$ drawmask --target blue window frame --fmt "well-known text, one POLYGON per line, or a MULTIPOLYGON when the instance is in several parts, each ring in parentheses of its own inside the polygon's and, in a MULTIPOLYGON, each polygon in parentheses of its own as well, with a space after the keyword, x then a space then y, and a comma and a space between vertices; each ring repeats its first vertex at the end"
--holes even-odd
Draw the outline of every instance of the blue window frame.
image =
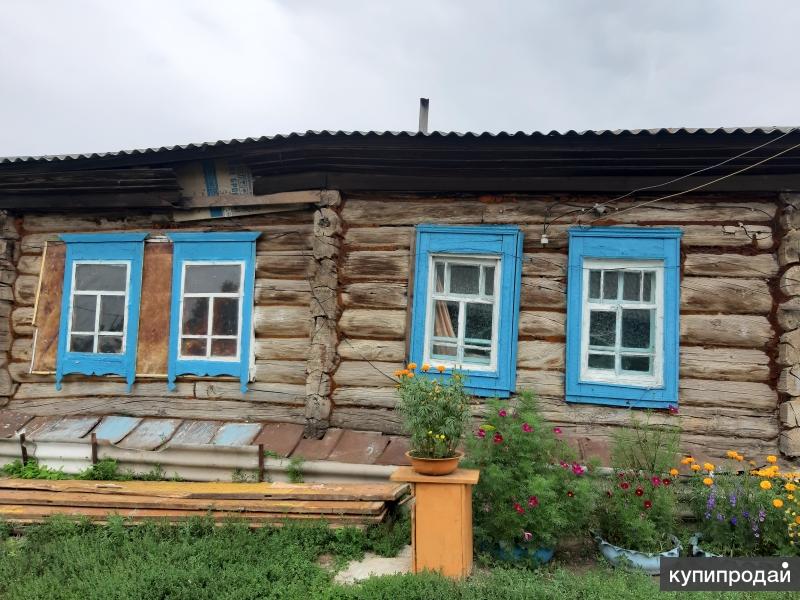
POLYGON ((433 369, 427 375, 421 371, 421 364, 444 365, 448 374, 455 369, 464 374, 467 390, 476 396, 508 397, 515 389, 518 321, 522 262, 522 233, 517 226, 456 226, 418 225, 417 230, 410 352, 410 360, 417 363, 418 376, 438 375, 433 369))
POLYGON ((665 408, 678 402, 680 228, 591 227, 569 229, 568 292, 566 357, 566 401, 643 408, 665 408))
POLYGON ((147 233, 121 233, 117 234, 65 234, 60 236, 66 245, 65 269, 56 366, 56 388, 60 390, 63 376, 72 373, 91 375, 118 375, 125 378, 129 389, 135 378, 135 372, 144 241, 147 233))
POLYGON ((255 262, 255 241, 261 232, 194 232, 167 234, 174 245, 172 295, 168 368, 168 388, 174 390, 176 376, 189 374, 199 376, 231 376, 240 378, 242 392, 246 392, 251 365, 253 295, 255 262))

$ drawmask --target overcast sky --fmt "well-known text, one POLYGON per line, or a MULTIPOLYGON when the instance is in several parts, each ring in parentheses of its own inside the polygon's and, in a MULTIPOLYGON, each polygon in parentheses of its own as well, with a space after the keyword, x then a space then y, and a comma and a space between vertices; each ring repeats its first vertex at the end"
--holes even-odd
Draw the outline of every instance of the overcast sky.
POLYGON ((166 145, 318 129, 369 130, 416 130, 419 96, 431 98, 431 129, 446 131, 516 131, 696 126, 800 125, 800 1, 526 0, 320 1, 302 0, 0 0, 0 155, 56 154, 166 145))

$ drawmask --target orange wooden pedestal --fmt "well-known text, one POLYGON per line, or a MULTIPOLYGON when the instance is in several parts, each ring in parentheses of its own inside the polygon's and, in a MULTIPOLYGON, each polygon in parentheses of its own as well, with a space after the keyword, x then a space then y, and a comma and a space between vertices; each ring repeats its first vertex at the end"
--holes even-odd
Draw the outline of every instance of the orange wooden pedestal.
POLYGON ((424 570, 435 571, 449 577, 460 578, 468 576, 472 571, 473 551, 472 512, 472 486, 478 482, 480 471, 459 469, 447 476, 427 476, 418 474, 409 467, 399 467, 390 477, 392 481, 411 483, 414 502, 412 513, 412 571, 416 573, 424 570))

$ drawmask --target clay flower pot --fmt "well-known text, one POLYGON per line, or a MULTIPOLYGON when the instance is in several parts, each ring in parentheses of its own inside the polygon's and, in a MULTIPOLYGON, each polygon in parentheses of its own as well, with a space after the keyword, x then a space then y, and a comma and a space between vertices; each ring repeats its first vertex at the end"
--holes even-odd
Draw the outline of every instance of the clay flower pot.
POLYGON ((459 462, 464 455, 463 452, 456 452, 455 456, 446 458, 427 458, 415 457, 410 451, 405 453, 411 462, 413 470, 421 475, 438 476, 447 475, 455 471, 458 467, 459 462))

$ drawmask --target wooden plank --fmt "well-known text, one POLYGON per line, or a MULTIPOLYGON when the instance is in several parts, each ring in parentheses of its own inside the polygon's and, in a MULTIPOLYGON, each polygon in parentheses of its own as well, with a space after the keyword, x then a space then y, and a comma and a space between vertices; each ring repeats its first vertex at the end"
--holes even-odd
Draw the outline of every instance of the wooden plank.
POLYGON ((680 344, 697 345, 724 346, 750 348, 762 348, 771 342, 775 334, 769 321, 764 316, 748 315, 682 315, 680 321, 680 344))
POLYGON ((560 341, 565 339, 566 323, 566 314, 562 312, 548 311, 540 311, 520 310, 519 333, 520 338, 530 338, 560 341))
POLYGON ((311 314, 308 307, 290 306, 272 306, 266 307, 256 306, 254 310, 254 326, 257 335, 264 337, 290 337, 294 338, 309 335, 311 322, 311 314))
POLYGON ((545 341, 520 341, 518 344, 518 356, 517 365, 523 368, 545 370, 553 370, 564 369, 565 365, 565 344, 545 341))
POLYGON ((256 382, 273 383, 298 384, 305 384, 307 365, 306 361, 272 360, 257 360, 255 366, 255 375, 254 379, 256 382))
POLYGON ((726 314, 767 314, 772 310, 773 297, 766 281, 761 279, 730 278, 716 277, 684 277, 680 283, 680 292, 681 312, 721 313, 726 314))
POLYGON ((309 306, 311 299, 311 291, 309 283, 307 279, 300 280, 282 279, 257 279, 255 283, 255 303, 262 305, 286 305, 309 306))
POLYGON ((334 408, 331 415, 331 426, 347 429, 378 431, 390 434, 405 434, 401 416, 396 411, 380 408, 370 408, 343 406, 334 408))
POLYGON ((195 385, 195 395, 198 400, 203 399, 240 400, 253 404, 264 403, 286 404, 299 405, 305 403, 305 385, 278 383, 272 383, 252 382, 248 384, 248 390, 242 393, 239 381, 198 381, 195 385))
POLYGON ((405 311, 395 310, 369 309, 347 309, 342 314, 339 321, 339 330, 347 336, 355 338, 373 338, 378 339, 405 340, 406 315, 405 311))
POLYGON ((684 262, 684 274, 692 276, 728 277, 765 278, 775 277, 778 271, 778 264, 773 254, 742 255, 738 254, 716 254, 688 253, 684 262))
POLYGON ((312 266, 313 260, 309 251, 295 250, 290 251, 272 252, 268 255, 257 255, 256 260, 256 277, 269 279, 272 278, 304 279, 308 277, 312 271, 312 266))
POLYGON ((119 447, 126 448, 144 450, 154 450, 168 442, 171 438, 175 431, 182 422, 178 419, 159 419, 153 418, 143 420, 135 429, 118 443, 119 447))
POLYGON ((410 227, 351 227, 345 232, 344 239, 345 246, 349 249, 355 250, 374 249, 389 249, 410 248, 414 234, 414 228, 410 227))
POLYGON ((339 276, 343 282, 364 281, 370 282, 387 281, 396 281, 407 282, 409 274, 410 254, 406 249, 397 251, 352 251, 345 253, 339 276))
POLYGON ((535 278, 523 277, 521 283, 521 291, 520 304, 522 308, 539 310, 556 309, 566 309, 566 282, 555 278, 535 278))
POLYGON ((302 338, 289 338, 269 339, 257 338, 255 341, 255 356, 257 360, 299 360, 306 359, 309 353, 310 341, 306 336, 302 338))
POLYGON ((138 374, 167 374, 170 319, 172 272, 172 243, 145 243, 142 273, 142 290, 141 297, 136 370, 138 374))
POLYGON ((391 308, 402 309, 406 308, 408 301, 408 287, 406 282, 393 283, 385 282, 372 282, 368 283, 353 283, 345 286, 342 295, 342 306, 350 308, 391 308))
POLYGON ((266 206, 316 203, 320 201, 322 190, 303 190, 261 195, 229 194, 214 196, 186 196, 182 199, 181 206, 187 208, 205 207, 262 205, 266 206))
POLYGON ((408 492, 408 486, 394 483, 251 483, 205 482, 135 481, 116 481, 110 482, 78 480, 48 480, 0 479, 0 489, 36 490, 101 494, 128 494, 167 498, 216 499, 267 499, 328 500, 395 501, 408 492))
POLYGON ((114 444, 118 442, 130 433, 133 429, 139 425, 142 419, 140 418, 115 415, 104 417, 95 430, 96 440, 106 440, 114 444))
POLYGON ((43 267, 37 309, 35 317, 36 329, 36 343, 31 370, 36 371, 55 371, 60 323, 66 246, 62 243, 49 243, 47 247, 46 259, 43 267))
POLYGON ((394 387, 366 387, 344 386, 339 385, 334 389, 332 397, 335 406, 355 406, 371 408, 387 408, 394 409, 399 399, 397 391, 394 387))
POLYGON ((130 211, 119 211, 115 213, 102 213, 94 212, 96 216, 76 215, 68 213, 26 213, 23 218, 23 230, 28 233, 57 232, 55 233, 87 231, 86 232, 139 230, 162 229, 171 225, 170 215, 166 213, 154 212, 143 214, 130 214, 130 211))
POLYGON ((341 362, 334 375, 334 380, 337 386, 389 387, 393 389, 397 384, 397 380, 393 374, 397 370, 403 368, 403 363, 387 362, 374 362, 359 360, 347 360, 341 362))
POLYGON ((211 441, 211 444, 216 446, 237 447, 250 445, 261 430, 263 424, 259 423, 224 423, 218 430, 211 441))
POLYGON ((401 341, 344 338, 340 342, 337 349, 340 358, 348 360, 363 360, 387 362, 402 362, 405 358, 405 343, 401 341))
POLYGON ((175 433, 170 441, 170 445, 178 445, 182 444, 189 445, 198 445, 209 444, 223 423, 219 421, 199 420, 188 420, 183 422, 175 433))
POLYGON ((78 441, 84 438, 97 424, 100 419, 99 417, 86 416, 82 417, 65 417, 61 419, 51 427, 44 431, 35 432, 25 436, 32 441, 38 442, 54 440, 61 441, 78 441))
POLYGON ((697 346, 684 346, 680 350, 680 371, 681 377, 702 379, 763 382, 770 380, 769 356, 761 350, 751 349, 725 348, 712 348, 697 346))

